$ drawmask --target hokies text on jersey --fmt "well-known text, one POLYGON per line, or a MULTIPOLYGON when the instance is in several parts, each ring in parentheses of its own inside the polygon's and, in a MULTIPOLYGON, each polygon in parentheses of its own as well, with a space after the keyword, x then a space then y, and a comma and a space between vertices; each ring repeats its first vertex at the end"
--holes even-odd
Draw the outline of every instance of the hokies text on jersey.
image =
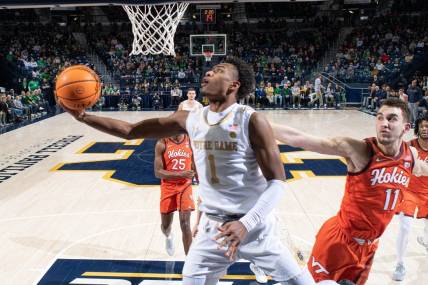
POLYGON ((179 150, 173 150, 167 151, 168 158, 172 159, 170 158, 183 157, 189 158, 191 157, 190 153, 185 151, 181 149, 177 149, 179 150))
POLYGON ((393 172, 386 172, 386 168, 376 169, 372 170, 371 175, 372 176, 371 181, 371 186, 375 186, 376 184, 380 184, 391 183, 400 184, 406 187, 408 186, 410 179, 402 170, 398 173, 398 167, 394 167, 392 171, 393 172))

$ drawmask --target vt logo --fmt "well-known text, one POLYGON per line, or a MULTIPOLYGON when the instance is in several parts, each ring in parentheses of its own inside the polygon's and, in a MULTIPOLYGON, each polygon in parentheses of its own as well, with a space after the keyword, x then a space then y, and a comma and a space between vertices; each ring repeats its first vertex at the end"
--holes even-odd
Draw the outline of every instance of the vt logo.
MULTIPOLYGON (((77 152, 79 154, 114 154, 119 155, 119 158, 112 159, 69 163, 62 163, 54 167, 51 171, 98 171, 104 173, 103 178, 135 187, 150 185, 159 185, 159 180, 154 175, 153 168, 155 140, 134 140, 136 141, 116 142, 94 142, 77 152)), ((296 154, 300 156, 301 149, 291 147, 284 145, 279 145, 279 147, 287 178, 290 181, 310 177, 322 176, 323 177, 336 177, 346 175, 346 166, 343 159, 335 158, 296 158, 296 154), (293 154, 293 159, 290 154, 293 154)))

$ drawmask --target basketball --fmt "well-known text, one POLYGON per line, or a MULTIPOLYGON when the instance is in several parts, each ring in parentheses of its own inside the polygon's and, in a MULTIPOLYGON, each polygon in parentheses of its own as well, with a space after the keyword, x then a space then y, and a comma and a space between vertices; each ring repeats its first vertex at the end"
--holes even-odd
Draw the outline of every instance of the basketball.
POLYGON ((101 91, 101 82, 99 76, 90 68, 84 65, 75 65, 65 69, 58 75, 55 88, 57 99, 67 108, 75 110, 82 110, 93 106, 99 98, 101 91))

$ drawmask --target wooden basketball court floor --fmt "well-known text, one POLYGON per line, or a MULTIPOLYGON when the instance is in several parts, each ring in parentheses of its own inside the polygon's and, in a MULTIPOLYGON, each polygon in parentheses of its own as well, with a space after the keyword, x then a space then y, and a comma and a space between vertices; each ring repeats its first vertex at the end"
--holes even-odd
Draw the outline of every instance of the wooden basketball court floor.
MULTIPOLYGON (((166 275, 171 281, 162 281, 161 275, 152 274, 152 283, 142 281, 146 275, 141 273, 147 264, 158 264, 154 261, 182 261, 184 257, 180 239, 180 231, 177 217, 174 221, 176 255, 169 258, 164 249, 164 239, 160 229, 159 200, 159 185, 154 185, 151 170, 152 149, 144 150, 144 141, 127 142, 92 129, 74 120, 67 113, 0 135, 0 245, 0 284, 181 284, 176 275, 166 275), (59 274, 63 271, 55 271, 51 267, 60 266, 58 261, 67 260, 79 267, 89 262, 96 265, 106 260, 119 261, 118 268, 99 266, 100 274, 84 268, 75 276, 66 270, 68 276, 50 279, 48 272, 59 274), (149 261, 133 273, 120 264, 149 261), (133 165, 142 164, 137 173, 126 162, 136 155, 133 165), (112 272, 126 271, 128 275, 108 274, 112 272), (80 283, 71 283, 74 278, 80 278, 80 283), (81 281, 98 279, 105 281, 81 281)), ((286 193, 277 210, 284 242, 303 251, 307 255, 311 248, 317 231, 323 222, 337 212, 342 196, 345 179, 343 175, 344 165, 340 158, 293 150, 281 147, 282 157, 286 168, 293 169, 290 182, 291 190, 286 193)), ((374 117, 355 110, 339 111, 314 110, 310 111, 264 111, 272 122, 288 124, 314 134, 325 136, 348 136, 362 138, 375 135, 374 117)), ((397 220, 394 219, 381 240, 368 283, 370 285, 387 284, 401 284, 391 280, 396 258, 395 251, 397 220)), ((413 224, 406 260, 407 276, 402 284, 428 284, 428 254, 416 241, 416 236, 422 234, 423 224, 416 220, 413 224)), ((104 112, 103 115, 135 122, 142 119, 168 114, 155 112, 104 112)), ((256 284, 254 279, 237 278, 238 282, 230 278, 221 284, 256 284)), ((153 147, 153 143, 147 143, 147 148, 153 147)))

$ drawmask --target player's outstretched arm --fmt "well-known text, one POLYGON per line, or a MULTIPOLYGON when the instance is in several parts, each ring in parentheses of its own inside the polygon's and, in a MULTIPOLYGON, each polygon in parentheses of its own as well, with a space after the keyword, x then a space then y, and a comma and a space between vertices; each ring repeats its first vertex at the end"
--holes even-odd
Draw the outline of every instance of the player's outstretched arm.
POLYGON ((272 124, 272 128, 276 139, 281 142, 294 147, 299 147, 309 151, 317 152, 322 154, 335 155, 341 156, 346 158, 350 158, 357 152, 365 152, 366 144, 363 140, 358 140, 347 137, 341 137, 325 138, 311 135, 290 127, 276 124, 272 124))
POLYGON ((324 138, 308 134, 290 127, 274 124, 272 126, 275 138, 279 141, 294 147, 299 147, 309 151, 317 152, 323 154, 342 156, 346 159, 348 172, 358 172, 365 168, 371 157, 371 152, 369 151, 367 143, 363 140, 359 140, 347 137, 324 138))
POLYGON ((185 125, 188 114, 188 111, 179 111, 167 117, 148 119, 133 124, 125 121, 104 117, 88 114, 83 111, 78 111, 67 109, 62 106, 65 110, 78 120, 100 131, 119 137, 126 139, 151 138, 160 138, 167 137, 185 132, 185 125))

